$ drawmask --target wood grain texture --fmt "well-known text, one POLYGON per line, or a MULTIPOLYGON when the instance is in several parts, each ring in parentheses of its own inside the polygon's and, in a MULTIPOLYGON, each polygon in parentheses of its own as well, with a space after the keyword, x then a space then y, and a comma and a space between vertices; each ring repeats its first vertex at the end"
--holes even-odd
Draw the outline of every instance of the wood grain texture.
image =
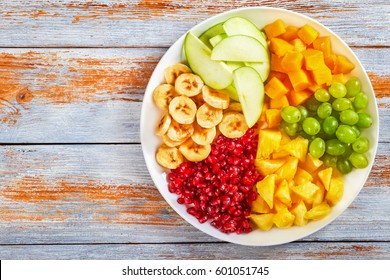
MULTIPOLYGON (((200 232, 185 221, 170 208, 159 193, 151 180, 143 159, 142 153, 139 145, 44 145, 42 146, 4 146, 0 148, 0 157, 3 163, 0 167, 0 214, 0 244, 124 243, 206 242, 217 241, 200 232)), ((333 241, 355 240, 390 241, 390 209, 383 206, 390 205, 389 161, 385 145, 380 145, 375 166, 364 188, 352 205, 341 217, 322 230, 304 239, 308 241, 324 240, 333 241)))
MULTIPOLYGON (((165 48, 148 48, 144 49, 76 49, 0 49, 0 142, 7 143, 139 143, 139 122, 144 90, 153 71, 160 58, 166 52, 165 48)), ((381 65, 390 65, 390 48, 353 48, 370 75, 379 105, 381 123, 389 123, 389 108, 390 69, 381 65)), ((390 142, 390 130, 381 130, 380 141, 390 142)))
POLYGON ((267 260, 271 259, 284 260, 359 260, 378 260, 382 259, 387 260, 390 253, 390 248, 386 242, 377 242, 371 243, 357 242, 353 243, 333 242, 299 243, 295 242, 286 245, 265 247, 256 247, 240 246, 232 244, 221 243, 201 244, 148 244, 138 245, 134 244, 84 245, 53 245, 49 246, 45 245, 21 246, 0 246, 0 259, 104 259, 121 260, 125 259, 136 260, 155 260, 183 259, 190 260, 220 260, 235 259, 244 260, 248 259, 253 260, 267 260))
POLYGON ((232 0, 222 1, 164 0, 160 1, 144 0, 127 1, 105 0, 82 1, 78 0, 39 0, 35 1, 23 0, 19 1, 7 0, 0 3, 0 46, 9 47, 49 47, 79 46, 98 47, 132 47, 169 46, 179 37, 194 25, 211 16, 231 9, 243 7, 264 6, 289 9, 310 16, 331 29, 344 39, 348 44, 356 46, 389 46, 390 5, 387 0, 366 1, 362 0, 356 1, 306 0, 288 1, 250 0, 240 1, 232 0))

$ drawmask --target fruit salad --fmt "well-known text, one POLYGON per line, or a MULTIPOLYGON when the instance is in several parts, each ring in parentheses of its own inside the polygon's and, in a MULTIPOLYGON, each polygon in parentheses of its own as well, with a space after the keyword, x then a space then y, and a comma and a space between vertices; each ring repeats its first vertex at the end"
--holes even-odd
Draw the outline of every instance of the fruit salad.
POLYGON ((366 153, 369 148, 369 140, 360 134, 372 124, 372 117, 364 111, 368 104, 367 95, 362 91, 359 79, 349 75, 355 66, 345 57, 332 50, 329 36, 321 36, 311 25, 287 26, 281 19, 259 28, 246 18, 234 17, 211 27, 198 37, 189 31, 185 37, 183 49, 187 62, 171 65, 164 70, 165 82, 154 89, 153 100, 162 113, 155 132, 162 140, 156 152, 156 162, 167 171, 167 184, 170 192, 177 194, 177 203, 186 205, 188 213, 197 218, 200 223, 207 222, 224 233, 248 233, 255 229, 266 231, 274 227, 281 228, 306 225, 309 221, 323 219, 342 198, 344 188, 343 175, 352 172, 354 168, 365 168, 369 165, 366 153))

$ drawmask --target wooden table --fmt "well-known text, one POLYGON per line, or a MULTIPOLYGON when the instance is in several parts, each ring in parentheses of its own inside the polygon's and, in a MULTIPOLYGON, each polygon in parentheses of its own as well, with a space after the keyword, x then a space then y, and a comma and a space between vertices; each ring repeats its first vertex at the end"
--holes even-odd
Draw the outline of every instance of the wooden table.
POLYGON ((280 259, 390 259, 390 165, 389 161, 390 95, 390 2, 386 0, 324 1, 186 1, 133 1, 91 0, 87 1, 47 0, 3 0, 0 6, 0 259, 280 259), (351 46, 368 72, 376 93, 381 122, 380 141, 375 164, 366 185, 353 203, 341 217, 320 231, 299 241, 284 245, 269 247, 247 247, 221 242, 201 232, 186 222, 168 206, 153 183, 144 162, 140 144, 139 128, 140 114, 144 89, 155 66, 168 47, 189 28, 212 15, 234 8, 261 5, 290 9, 312 17, 333 30, 351 46))

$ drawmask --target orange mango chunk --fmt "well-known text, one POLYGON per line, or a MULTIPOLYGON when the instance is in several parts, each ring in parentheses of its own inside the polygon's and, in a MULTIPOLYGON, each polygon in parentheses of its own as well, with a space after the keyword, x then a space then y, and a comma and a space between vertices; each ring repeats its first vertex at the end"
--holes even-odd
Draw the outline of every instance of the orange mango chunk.
POLYGON ((312 75, 314 82, 318 85, 328 84, 327 85, 331 84, 332 80, 332 75, 331 71, 326 65, 322 65, 321 67, 316 69, 312 71, 312 75))
POLYGON ((292 51, 294 48, 294 46, 282 39, 276 38, 272 38, 270 41, 270 51, 278 56, 284 56, 288 51, 292 51))
POLYGON ((329 36, 325 36, 323 37, 319 37, 313 41, 313 48, 317 50, 319 50, 323 52, 324 56, 329 56, 332 52, 330 38, 329 36))
POLYGON ((290 43, 290 44, 294 46, 294 51, 299 52, 304 52, 302 51, 306 50, 306 46, 304 42, 300 39, 298 38, 296 38, 288 42, 290 43))
POLYGON ((302 91, 291 91, 287 96, 289 100, 290 105, 295 106, 301 105, 302 104, 310 98, 313 94, 314 93, 308 90, 304 90, 302 91))
POLYGON ((268 125, 269 128, 274 128, 278 127, 282 119, 281 114, 281 109, 267 109, 266 112, 266 121, 268 125))
POLYGON ((283 57, 281 63, 281 65, 284 71, 287 72, 296 71, 300 69, 301 69, 303 62, 303 56, 301 53, 297 52, 287 52, 283 57))
POLYGON ((335 67, 337 59, 337 55, 333 54, 331 54, 329 55, 324 57, 325 65, 326 63, 327 67, 332 71, 332 74, 335 67))
MULTIPOLYGON (((280 57, 274 54, 271 54, 271 56, 270 67, 271 71, 284 72, 284 70, 281 64, 283 57, 280 57)), ((269 77, 268 79, 270 79, 269 77)))
POLYGON ((301 70, 290 72, 288 74, 289 78, 294 90, 297 91, 301 91, 305 89, 311 85, 309 78, 307 74, 304 70, 300 69, 301 70))
POLYGON ((285 107, 289 106, 289 102, 287 97, 288 96, 284 95, 283 96, 275 98, 270 100, 270 108, 275 109, 283 109, 285 107))
POLYGON ((288 26, 285 28, 285 32, 279 37, 282 39, 288 41, 290 41, 294 39, 298 38, 297 31, 299 30, 298 27, 292 26, 288 26))
POLYGON ((321 51, 309 48, 303 52, 305 68, 308 70, 315 70, 323 66, 325 62, 324 61, 324 56, 322 52, 321 51))
POLYGON ((264 27, 264 30, 269 40, 270 39, 279 36, 286 32, 286 30, 284 22, 280 19, 279 19, 269 24, 264 27))
POLYGON ((338 55, 336 61, 335 66, 333 70, 333 73, 336 74, 342 73, 344 74, 348 73, 354 69, 355 67, 346 57, 342 55, 338 55))
POLYGON ((290 91, 288 89, 278 78, 274 77, 273 78, 269 80, 267 84, 265 86, 265 93, 271 98, 275 98, 284 95, 290 91))
POLYGON ((307 24, 300 28, 297 33, 299 38, 307 45, 308 45, 312 44, 319 34, 313 27, 307 24))

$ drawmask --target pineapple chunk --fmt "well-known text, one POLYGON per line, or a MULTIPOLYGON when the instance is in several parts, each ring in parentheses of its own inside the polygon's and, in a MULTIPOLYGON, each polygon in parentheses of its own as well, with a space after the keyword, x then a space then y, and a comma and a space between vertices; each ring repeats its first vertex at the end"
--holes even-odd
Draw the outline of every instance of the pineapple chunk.
POLYGON ((278 212, 277 212, 273 218, 273 221, 276 227, 281 228, 288 228, 292 226, 294 222, 295 218, 295 216, 291 213, 289 212, 287 208, 283 208, 278 212))
POLYGON ((306 139, 300 136, 297 137, 281 147, 282 149, 286 151, 291 155, 299 159, 300 162, 305 162, 309 141, 306 139))
POLYGON ((290 157, 282 167, 276 171, 276 175, 277 174, 279 178, 284 179, 293 179, 295 175, 297 169, 298 163, 298 159, 294 157, 290 157))
POLYGON ((325 195, 326 190, 321 182, 318 181, 314 183, 319 187, 319 189, 315 194, 313 198, 312 207, 316 206, 320 204, 324 201, 325 195))
POLYGON ((287 208, 289 207, 282 202, 277 199, 274 199, 274 209, 277 213, 278 212, 283 208, 289 209, 287 208))
POLYGON ((257 182, 256 186, 258 194, 263 198, 271 209, 273 208, 274 193, 275 189, 275 185, 276 175, 274 174, 270 174, 272 175, 267 175, 264 179, 258 182, 257 182))
POLYGON ((266 158, 270 158, 270 156, 275 150, 279 149, 280 144, 282 136, 280 131, 269 129, 259 130, 259 135, 258 148, 256 158, 260 158, 261 159, 266 158))
POLYGON ((281 140, 280 145, 284 145, 291 141, 291 139, 282 129, 281 134, 281 140))
POLYGON ((261 213, 270 213, 271 211, 270 207, 268 205, 263 198, 259 195, 258 194, 256 200, 252 202, 251 208, 252 212, 261 213))
POLYGON ((281 150, 280 151, 276 151, 271 154, 272 159, 277 159, 284 158, 290 155, 289 154, 287 151, 281 150))
POLYGON ((307 209, 305 204, 301 199, 298 204, 297 204, 291 209, 291 213, 296 216, 295 217, 294 224, 298 226, 303 226, 307 224, 308 222, 308 221, 304 216, 307 211, 307 209))
POLYGON ((303 169, 312 174, 324 163, 319 159, 318 158, 314 158, 309 152, 306 157, 306 161, 305 162, 300 164, 299 166, 303 169))
POLYGON ((313 202, 315 194, 320 188, 316 185, 311 182, 306 182, 306 183, 292 187, 292 190, 297 194, 306 202, 310 204, 313 202))
POLYGON ((341 176, 335 176, 331 178, 329 189, 327 193, 325 198, 327 202, 328 202, 332 205, 334 205, 338 203, 341 199, 343 195, 344 189, 344 184, 343 180, 341 176))
POLYGON ((303 184, 307 182, 312 182, 313 180, 313 179, 312 175, 303 169, 298 167, 295 175, 294 180, 297 185, 303 184))
POLYGON ((275 193, 275 198, 276 198, 289 207, 290 207, 292 202, 291 198, 289 185, 287 181, 287 180, 284 179, 279 185, 275 193))
POLYGON ((307 212, 306 212, 304 216, 306 219, 317 220, 323 219, 325 217, 331 212, 331 210, 330 206, 326 203, 322 203, 316 206, 315 206, 307 212))
POLYGON ((273 225, 273 219, 275 215, 276 214, 270 213, 266 214, 252 214, 251 213, 250 218, 260 230, 267 231, 271 229, 273 225))
POLYGON ((318 172, 318 176, 320 179, 326 190, 328 191, 329 189, 332 176, 332 167, 329 167, 329 168, 322 170, 318 172))
POLYGON ((255 162, 256 167, 260 174, 264 176, 275 173, 286 161, 288 159, 273 159, 275 160, 269 159, 256 159, 255 162))

